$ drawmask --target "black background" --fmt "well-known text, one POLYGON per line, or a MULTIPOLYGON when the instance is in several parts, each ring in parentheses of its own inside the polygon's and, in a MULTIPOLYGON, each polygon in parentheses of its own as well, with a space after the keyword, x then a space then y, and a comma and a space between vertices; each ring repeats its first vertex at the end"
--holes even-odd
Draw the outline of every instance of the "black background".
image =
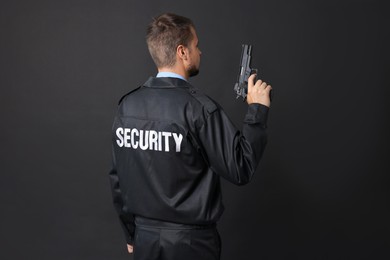
POLYGON ((111 127, 118 99, 156 73, 144 40, 146 27, 154 16, 169 11, 192 18, 196 26, 202 52, 201 73, 190 81, 218 101, 239 128, 247 106, 235 98, 233 88, 237 75, 242 42, 253 44, 253 66, 259 68, 259 76, 273 86, 275 94, 269 120, 269 143, 257 174, 249 185, 240 188, 223 181, 224 201, 227 208, 219 224, 223 242, 222 259, 390 259, 389 160, 389 25, 389 9, 384 1, 179 1, 108 1, 84 0, 52 1, 2 0, 0 4, 1 54, 0 62, 1 146, 1 183, 0 259, 133 259, 126 252, 125 242, 111 199, 108 177, 110 162, 110 141, 111 127))

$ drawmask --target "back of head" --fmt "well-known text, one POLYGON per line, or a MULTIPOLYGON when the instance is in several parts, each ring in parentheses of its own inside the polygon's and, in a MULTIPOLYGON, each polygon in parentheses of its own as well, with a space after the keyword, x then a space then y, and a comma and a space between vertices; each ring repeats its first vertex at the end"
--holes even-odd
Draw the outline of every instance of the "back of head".
POLYGON ((191 20, 185 17, 170 13, 165 13, 153 19, 154 20, 148 25, 146 39, 149 51, 155 63, 158 68, 175 66, 176 58, 176 49, 178 45, 188 46, 193 36, 191 30, 194 26, 191 20))

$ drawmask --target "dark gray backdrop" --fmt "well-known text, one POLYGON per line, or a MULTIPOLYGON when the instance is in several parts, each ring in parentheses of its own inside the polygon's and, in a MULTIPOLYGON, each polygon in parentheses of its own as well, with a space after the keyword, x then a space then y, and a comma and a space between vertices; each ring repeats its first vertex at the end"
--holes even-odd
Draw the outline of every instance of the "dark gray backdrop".
POLYGON ((235 82, 242 42, 254 44, 253 65, 258 68, 260 77, 271 83, 275 91, 269 122, 269 143, 262 162, 252 183, 240 188, 223 181, 226 210, 219 224, 223 242, 223 259, 389 259, 390 238, 389 231, 389 112, 389 19, 387 6, 380 1, 221 1, 121 1, 86 0, 50 1, 4 0, 0 2, 1 55, 0 60, 1 110, 1 183, 0 259, 133 259, 126 254, 125 242, 112 204, 107 174, 110 166, 110 132, 117 101, 125 93, 141 84, 156 72, 144 42, 145 29, 152 17, 168 10, 189 17, 196 23, 202 53, 201 74, 190 81, 220 103, 239 127, 246 109, 245 104, 235 99, 232 89, 235 82))

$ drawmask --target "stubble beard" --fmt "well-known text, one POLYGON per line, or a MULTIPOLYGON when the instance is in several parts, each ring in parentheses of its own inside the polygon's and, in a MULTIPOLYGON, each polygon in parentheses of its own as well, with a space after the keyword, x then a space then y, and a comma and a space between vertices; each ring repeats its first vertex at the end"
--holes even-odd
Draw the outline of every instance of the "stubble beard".
POLYGON ((191 65, 189 69, 188 70, 189 77, 193 77, 199 74, 199 68, 194 65, 191 65))

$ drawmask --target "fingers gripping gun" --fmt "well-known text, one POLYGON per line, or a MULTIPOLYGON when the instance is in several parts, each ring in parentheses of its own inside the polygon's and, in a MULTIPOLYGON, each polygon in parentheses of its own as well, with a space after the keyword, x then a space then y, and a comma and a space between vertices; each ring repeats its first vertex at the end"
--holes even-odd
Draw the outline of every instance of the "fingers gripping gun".
POLYGON ((237 96, 236 98, 242 97, 244 102, 246 100, 248 85, 248 79, 250 75, 254 73, 257 74, 257 69, 254 69, 250 68, 251 62, 251 57, 252 47, 251 45, 243 44, 242 47, 241 59, 240 64, 240 71, 238 77, 237 82, 234 87, 234 91, 236 92, 237 96))

